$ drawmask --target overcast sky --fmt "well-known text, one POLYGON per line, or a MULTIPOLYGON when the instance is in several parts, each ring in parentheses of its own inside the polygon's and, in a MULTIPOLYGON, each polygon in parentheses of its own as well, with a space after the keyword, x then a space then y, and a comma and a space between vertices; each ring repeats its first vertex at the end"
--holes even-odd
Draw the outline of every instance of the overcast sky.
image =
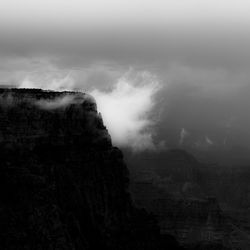
MULTIPOLYGON (((250 124, 248 109, 250 102, 250 49, 250 2, 241 0, 98 0, 38 0, 0 1, 0 83, 25 87, 40 87, 54 89, 79 89, 93 93, 109 93, 109 97, 114 97, 120 82, 126 75, 126 82, 132 87, 139 86, 138 77, 151 86, 152 77, 161 90, 156 93, 155 88, 151 88, 152 92, 145 95, 151 102, 147 110, 138 110, 137 116, 147 115, 146 124, 140 128, 150 130, 147 126, 153 124, 148 120, 152 119, 162 127, 171 127, 191 129, 199 127, 211 134, 211 129, 223 126, 233 119, 238 130, 246 133, 250 124), (156 118, 149 118, 149 112, 153 112, 156 118), (145 81, 145 74, 150 78, 145 81)), ((145 136, 154 136, 155 131, 145 136)), ((147 101, 143 98, 137 101, 147 101)))

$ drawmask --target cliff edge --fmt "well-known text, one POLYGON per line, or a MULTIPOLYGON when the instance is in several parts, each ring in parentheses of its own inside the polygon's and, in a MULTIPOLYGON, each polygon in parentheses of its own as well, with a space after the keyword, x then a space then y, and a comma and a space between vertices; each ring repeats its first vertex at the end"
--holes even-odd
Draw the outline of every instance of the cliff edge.
POLYGON ((177 249, 177 243, 172 239, 161 238, 157 224, 152 216, 148 215, 144 210, 138 210, 133 206, 128 189, 128 171, 121 152, 118 148, 112 146, 111 139, 98 111, 94 99, 86 94, 75 92, 53 92, 34 89, 0 89, 0 249, 93 249, 125 250, 142 249, 154 250, 161 249, 177 249))

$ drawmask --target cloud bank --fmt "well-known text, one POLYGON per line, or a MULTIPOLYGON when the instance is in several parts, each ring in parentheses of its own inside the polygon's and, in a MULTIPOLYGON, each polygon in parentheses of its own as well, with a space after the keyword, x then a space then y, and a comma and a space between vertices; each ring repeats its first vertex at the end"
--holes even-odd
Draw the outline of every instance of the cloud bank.
MULTIPOLYGON (((36 88, 49 89, 58 91, 67 90, 78 90, 90 93, 96 100, 99 112, 101 112, 105 125, 111 135, 114 145, 131 149, 135 152, 146 150, 156 150, 164 147, 164 142, 155 143, 153 138, 155 133, 154 132, 157 121, 152 118, 153 110, 156 104, 155 97, 161 86, 156 76, 146 71, 137 71, 130 69, 121 77, 117 77, 116 80, 108 84, 105 89, 99 82, 89 85, 86 79, 95 80, 91 76, 91 70, 86 71, 81 86, 75 74, 63 74, 63 72, 49 72, 45 73, 41 72, 37 72, 33 74, 29 74, 19 85, 20 88, 36 88)), ((49 102, 43 100, 37 103, 39 107, 47 109, 54 109, 65 106, 69 103, 74 102, 73 96, 66 96, 63 98, 49 102)))
POLYGON ((82 104, 85 100, 92 101, 93 103, 92 97, 91 97, 88 95, 77 95, 65 94, 65 96, 52 99, 53 100, 42 99, 38 101, 35 102, 35 105, 42 109, 51 110, 64 108, 72 104, 82 104))
POLYGON ((147 72, 143 72, 138 74, 132 78, 128 75, 120 78, 110 91, 101 91, 97 89, 93 90, 91 93, 97 101, 98 109, 102 114, 105 125, 107 126, 112 138, 114 144, 123 147, 130 147, 135 151, 150 150, 154 150, 159 147, 163 147, 163 143, 156 145, 153 140, 153 132, 154 122, 150 116, 151 113, 155 104, 154 98, 160 87, 159 83, 154 76, 147 72))
POLYGON ((55 74, 42 74, 44 75, 34 76, 28 76, 23 80, 19 86, 21 88, 35 88, 48 89, 60 91, 69 90, 73 90, 75 83, 73 78, 69 73, 65 76, 59 75, 59 73, 56 77, 55 74))

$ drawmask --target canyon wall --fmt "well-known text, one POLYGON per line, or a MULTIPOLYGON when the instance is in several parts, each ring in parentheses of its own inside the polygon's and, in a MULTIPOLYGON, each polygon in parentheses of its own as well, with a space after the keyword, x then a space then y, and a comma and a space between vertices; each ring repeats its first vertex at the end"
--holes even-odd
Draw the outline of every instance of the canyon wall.
POLYGON ((123 160, 123 156, 120 150, 112 145, 110 136, 97 109, 96 104, 92 97, 86 94, 71 92, 53 92, 34 89, 0 89, 0 249, 81 249, 85 250, 104 249, 116 250, 135 249, 155 250, 160 249, 179 249, 175 240, 169 236, 161 236, 155 218, 143 209, 137 209, 132 203, 128 189, 129 181, 128 170, 123 160))

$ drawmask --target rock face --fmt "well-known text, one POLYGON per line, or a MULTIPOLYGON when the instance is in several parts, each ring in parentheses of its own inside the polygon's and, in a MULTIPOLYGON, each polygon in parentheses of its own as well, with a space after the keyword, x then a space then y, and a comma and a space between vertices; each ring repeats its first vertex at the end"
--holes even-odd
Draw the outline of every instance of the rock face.
POLYGON ((160 236, 155 219, 143 210, 136 209, 132 204, 128 190, 128 172, 120 150, 112 146, 111 139, 92 98, 86 94, 69 92, 51 92, 38 90, 16 89, 0 89, 0 96, 0 249, 106 249, 122 250, 129 249, 178 249, 177 244, 172 238, 160 236))

